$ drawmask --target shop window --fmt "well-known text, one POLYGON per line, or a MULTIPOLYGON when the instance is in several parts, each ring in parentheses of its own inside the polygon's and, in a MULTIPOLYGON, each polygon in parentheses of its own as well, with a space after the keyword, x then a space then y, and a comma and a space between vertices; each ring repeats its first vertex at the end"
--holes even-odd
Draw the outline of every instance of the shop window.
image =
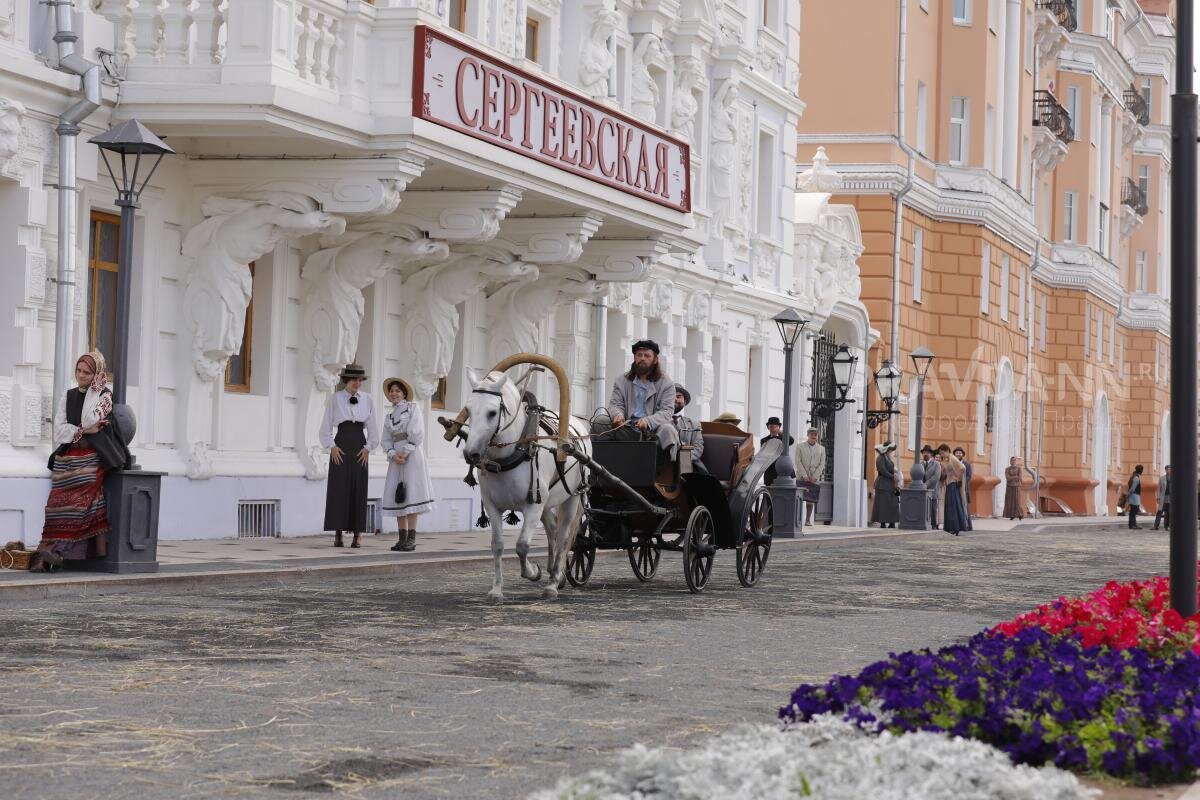
MULTIPOLYGON (((247 308, 240 351, 232 356, 227 363, 225 378, 225 390, 247 394, 250 390, 252 341, 253 325, 253 292, 247 308)), ((248 265, 253 280, 255 270, 255 264, 254 262, 248 265)))
POLYGON ((538 20, 532 17, 527 17, 525 23, 525 59, 538 63, 539 47, 539 32, 540 24, 538 20))
POLYGON ((448 389, 447 377, 441 377, 438 382, 437 387, 431 399, 431 408, 442 409, 446 408, 448 389))
POLYGON ((88 340, 89 350, 99 350, 105 357, 111 369, 114 360, 117 333, 116 322, 119 275, 118 269, 120 233, 120 220, 117 216, 93 210, 90 217, 90 236, 88 270, 88 340))

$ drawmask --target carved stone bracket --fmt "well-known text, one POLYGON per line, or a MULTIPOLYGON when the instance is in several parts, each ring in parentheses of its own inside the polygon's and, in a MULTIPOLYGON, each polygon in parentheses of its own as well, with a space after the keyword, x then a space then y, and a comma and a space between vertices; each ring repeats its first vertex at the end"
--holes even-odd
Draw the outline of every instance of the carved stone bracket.
POLYGON ((643 308, 647 318, 664 322, 669 322, 673 309, 673 290, 671 282, 666 280, 656 280, 646 286, 644 292, 643 308))
POLYGON ((654 264, 669 251, 669 246, 662 238, 649 239, 592 239, 585 247, 579 263, 590 271, 598 281, 639 282, 647 279, 654 264))
POLYGON ((1131 111, 1126 109, 1122 115, 1122 142, 1123 148, 1128 148, 1132 146, 1143 138, 1145 134, 1145 127, 1138 120, 1136 114, 1131 111))
POLYGON ((582 254, 584 246, 599 229, 603 222, 603 216, 589 212, 580 216, 564 217, 507 217, 502 225, 500 233, 495 243, 508 247, 512 253, 525 261, 541 264, 571 263, 577 261, 582 254))
POLYGON ((1128 205, 1122 204, 1120 208, 1119 231, 1120 238, 1124 239, 1129 237, 1137 227, 1141 225, 1144 218, 1140 215, 1128 205))
POLYGON ((1052 63, 1062 48, 1069 40, 1069 35, 1059 22, 1054 12, 1047 8, 1036 10, 1035 29, 1035 43, 1042 67, 1052 63))
POLYGON ((404 206, 394 215, 397 221, 417 227, 432 238, 454 242, 488 241, 496 237, 499 232, 501 223, 523 196, 520 187, 506 185, 495 189, 419 191, 409 191, 404 194, 404 206))
POLYGON ((1066 157, 1069 151, 1068 145, 1046 127, 1042 126, 1034 126, 1034 147, 1032 156, 1039 172, 1044 174, 1054 170, 1066 157))
POLYGON ((15 180, 19 179, 22 122, 26 114, 24 106, 18 101, 0 98, 0 174, 15 180))
POLYGON ((524 352, 540 352, 538 337, 538 325, 552 314, 560 306, 577 300, 595 298, 607 289, 601 282, 592 280, 580 281, 569 277, 552 275, 529 282, 507 283, 489 296, 487 303, 490 336, 489 355, 493 363, 515 353, 524 352))

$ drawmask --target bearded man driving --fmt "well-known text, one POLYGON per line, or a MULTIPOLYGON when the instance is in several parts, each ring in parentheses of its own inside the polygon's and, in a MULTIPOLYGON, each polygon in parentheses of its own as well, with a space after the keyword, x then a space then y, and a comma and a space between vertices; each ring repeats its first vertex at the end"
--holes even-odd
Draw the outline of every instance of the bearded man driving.
POLYGON ((662 371, 659 360, 660 346, 652 340, 641 340, 632 345, 633 361, 629 371, 615 380, 611 394, 609 409, 615 440, 635 440, 652 433, 668 458, 673 458, 679 443, 679 436, 673 421, 676 394, 674 381, 662 371))

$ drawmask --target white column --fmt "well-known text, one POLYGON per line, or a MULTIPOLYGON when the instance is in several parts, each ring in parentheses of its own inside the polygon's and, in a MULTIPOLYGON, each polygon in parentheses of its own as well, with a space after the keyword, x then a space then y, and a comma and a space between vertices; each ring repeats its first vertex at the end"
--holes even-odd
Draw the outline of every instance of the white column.
MULTIPOLYGON (((1007 49, 1005 45, 1007 36, 1006 15, 1002 13, 998 15, 996 35, 996 91, 993 117, 990 134, 992 138, 989 156, 993 173, 1002 178, 1006 177, 1007 173, 1004 168, 1008 125, 1007 121, 1011 113, 1006 104, 1009 94, 1006 87, 1018 78, 1007 69, 1007 49)), ((1002 0, 990 0, 979 5, 986 6, 987 24, 991 25, 991 3, 1002 0)), ((984 105, 985 143, 987 136, 986 101, 984 105)), ((982 164, 987 165, 989 159, 985 158, 982 164)))

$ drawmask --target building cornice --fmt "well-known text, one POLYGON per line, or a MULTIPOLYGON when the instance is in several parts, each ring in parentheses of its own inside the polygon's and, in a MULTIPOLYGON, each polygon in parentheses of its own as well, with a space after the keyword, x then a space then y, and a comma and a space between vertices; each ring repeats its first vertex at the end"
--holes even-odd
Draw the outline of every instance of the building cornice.
POLYGON ((1119 278, 1118 267, 1088 246, 1076 244, 1050 243, 1050 258, 1040 260, 1034 276, 1046 285, 1082 291, 1091 294, 1117 308, 1121 307, 1124 294, 1119 278))
POLYGON ((1153 330, 1170 337, 1170 302, 1158 294, 1136 293, 1128 296, 1120 311, 1117 321, 1119 325, 1132 329, 1153 330))
POLYGON ((1124 91, 1132 85, 1134 77, 1134 69, 1107 39, 1089 34, 1075 32, 1068 35, 1069 39, 1060 52, 1058 59, 1058 66, 1061 70, 1095 75, 1110 95, 1123 104, 1124 91))
POLYGON ((1159 124, 1144 126, 1143 135, 1134 143, 1133 152, 1138 155, 1144 155, 1157 156, 1163 159, 1169 167, 1171 160, 1171 133, 1169 125, 1159 124))

